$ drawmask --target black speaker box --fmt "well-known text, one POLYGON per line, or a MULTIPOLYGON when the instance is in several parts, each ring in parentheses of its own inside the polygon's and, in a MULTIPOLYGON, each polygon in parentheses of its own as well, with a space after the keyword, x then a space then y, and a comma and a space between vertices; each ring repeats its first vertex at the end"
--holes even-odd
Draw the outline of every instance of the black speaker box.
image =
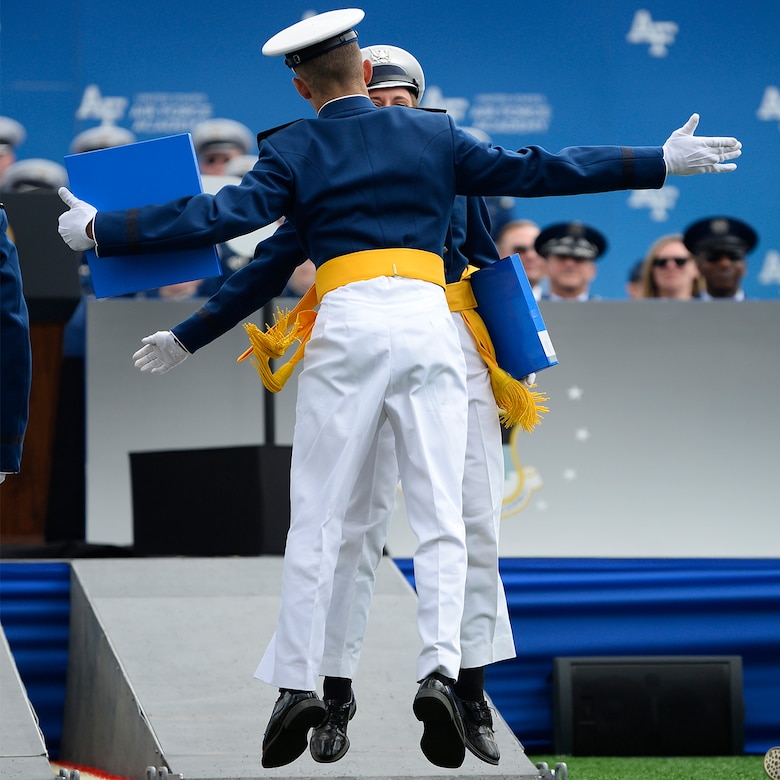
POLYGON ((743 751, 744 709, 742 694, 742 664, 740 656, 653 656, 649 657, 555 657, 553 669, 555 753, 577 756, 693 756, 738 755, 743 751))
POLYGON ((289 499, 291 446, 266 445, 205 449, 130 453, 133 510, 134 550, 135 554, 155 556, 178 555, 184 556, 283 555, 290 518, 290 503, 289 499))

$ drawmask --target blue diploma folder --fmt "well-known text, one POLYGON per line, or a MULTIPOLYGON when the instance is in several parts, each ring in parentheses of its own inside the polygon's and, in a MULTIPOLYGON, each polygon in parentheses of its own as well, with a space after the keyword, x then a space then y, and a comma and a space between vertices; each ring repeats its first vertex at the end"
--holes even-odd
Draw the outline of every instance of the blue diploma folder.
POLYGON ((494 346, 498 365, 516 379, 555 365, 558 361, 545 324, 518 254, 514 254, 471 274, 470 278, 473 292, 477 302, 477 312, 483 320, 494 346))
MULTIPOLYGON (((179 197, 202 193, 202 186, 195 153, 190 134, 186 133, 127 145, 66 156, 65 161, 72 193, 102 211, 121 210, 153 204, 161 204, 179 197)), ((218 276, 222 273, 216 247, 210 246, 201 249, 129 255, 120 257, 98 257, 93 249, 86 253, 96 297, 101 298, 126 294, 181 282, 218 276)))

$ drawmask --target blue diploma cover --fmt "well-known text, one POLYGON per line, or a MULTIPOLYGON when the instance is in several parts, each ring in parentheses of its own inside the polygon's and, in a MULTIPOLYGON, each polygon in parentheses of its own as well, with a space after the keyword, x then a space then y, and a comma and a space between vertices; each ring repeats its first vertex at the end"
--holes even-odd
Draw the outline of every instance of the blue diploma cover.
MULTIPOLYGON (((123 210, 157 203, 161 204, 179 197, 199 194, 203 191, 195 153, 190 134, 186 133, 157 139, 67 156, 65 162, 72 193, 102 211, 123 210)), ((216 248, 210 245, 201 249, 112 257, 97 256, 93 249, 86 253, 96 297, 101 298, 126 294, 182 282, 219 276, 222 272, 216 248)))
POLYGON ((477 312, 484 322, 494 346, 498 365, 516 379, 555 365, 558 361, 545 324, 518 254, 514 254, 479 270, 470 275, 471 286, 477 302, 477 312))

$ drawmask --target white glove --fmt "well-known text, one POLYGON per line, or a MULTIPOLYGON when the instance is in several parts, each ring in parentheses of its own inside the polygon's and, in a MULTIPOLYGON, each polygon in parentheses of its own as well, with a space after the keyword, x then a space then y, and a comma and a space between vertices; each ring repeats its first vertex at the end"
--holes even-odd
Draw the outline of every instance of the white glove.
POLYGON ((532 373, 522 378, 521 377, 520 382, 523 383, 527 388, 531 388, 535 385, 536 379, 536 373, 532 373))
POLYGON ((163 374, 184 361, 190 354, 186 348, 182 345, 171 331, 159 331, 142 339, 144 346, 133 355, 134 364, 142 372, 150 372, 154 374, 163 374))
POLYGON ((732 137, 695 137, 693 134, 699 122, 699 115, 694 113, 682 127, 672 133, 663 146, 663 155, 668 175, 690 175, 702 173, 717 173, 735 170, 737 166, 733 163, 724 163, 724 161, 735 159, 741 155, 741 142, 732 137))
POLYGON ((81 251, 94 248, 96 243, 93 239, 88 237, 86 230, 89 223, 94 219, 97 209, 91 205, 77 198, 65 186, 58 189, 59 196, 70 209, 60 215, 58 232, 67 245, 74 251, 81 251))

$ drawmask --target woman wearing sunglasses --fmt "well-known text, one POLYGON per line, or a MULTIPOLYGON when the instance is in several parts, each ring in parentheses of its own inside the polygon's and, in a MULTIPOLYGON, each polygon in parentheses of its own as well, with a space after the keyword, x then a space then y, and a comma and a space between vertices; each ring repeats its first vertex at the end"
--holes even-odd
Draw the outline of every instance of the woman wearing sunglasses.
POLYGON ((682 234, 670 234, 657 239, 651 246, 644 260, 641 272, 642 298, 658 298, 674 300, 688 300, 700 297, 702 290, 702 281, 696 261, 684 244, 682 234))

